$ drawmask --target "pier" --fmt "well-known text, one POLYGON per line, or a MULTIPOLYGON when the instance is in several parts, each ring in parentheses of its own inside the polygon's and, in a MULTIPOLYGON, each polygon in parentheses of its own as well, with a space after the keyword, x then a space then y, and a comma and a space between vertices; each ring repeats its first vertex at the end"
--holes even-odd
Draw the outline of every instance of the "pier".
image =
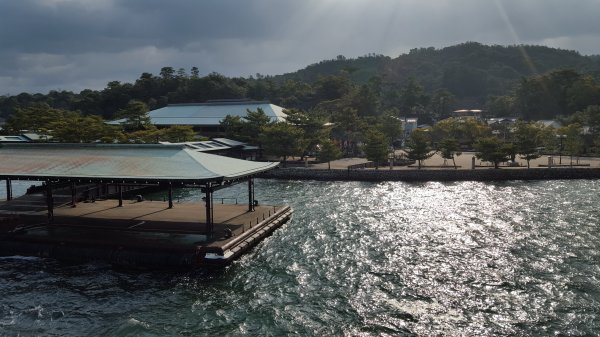
POLYGON ((50 257, 65 260, 102 260, 121 265, 143 266, 153 268, 176 267, 221 266, 229 263, 256 244, 290 219, 293 210, 287 205, 261 205, 254 198, 254 184, 253 175, 275 167, 277 163, 258 163, 199 153, 181 146, 120 146, 36 145, 0 148, 0 178, 7 181, 7 199, 0 203, 0 256, 17 255, 50 257), (213 191, 239 183, 246 183, 248 187, 247 204, 214 204, 213 191), (131 187, 136 185, 163 188, 168 191, 168 201, 144 201, 141 196, 130 200, 123 198, 123 186, 131 187), (17 179, 44 181, 40 193, 14 198, 10 189, 10 182, 17 179), (173 203, 173 188, 199 188, 205 196, 202 203, 173 203), (81 184, 98 185, 97 190, 116 190, 116 199, 97 199, 81 192, 81 184))

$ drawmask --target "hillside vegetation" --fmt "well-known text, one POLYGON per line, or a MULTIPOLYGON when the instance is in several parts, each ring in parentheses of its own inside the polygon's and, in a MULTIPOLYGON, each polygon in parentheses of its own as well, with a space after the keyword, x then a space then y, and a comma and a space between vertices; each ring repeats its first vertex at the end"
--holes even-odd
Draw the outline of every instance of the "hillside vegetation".
POLYGON ((19 109, 37 105, 46 105, 50 108, 77 111, 85 116, 94 115, 112 120, 132 99, 144 102, 151 110, 172 103, 202 102, 213 99, 246 99, 268 100, 289 109, 318 110, 331 115, 353 110, 360 116, 376 116, 384 114, 420 116, 424 122, 436 120, 448 115, 451 110, 462 108, 474 108, 485 109, 489 115, 509 115, 530 118, 554 118, 559 115, 571 115, 590 105, 599 105, 599 93, 600 57, 581 56, 578 52, 538 46, 489 46, 470 42, 440 49, 420 48, 394 58, 373 54, 355 58, 338 57, 310 65, 296 72, 274 76, 257 75, 249 78, 230 78, 216 73, 200 76, 198 68, 189 70, 163 67, 158 75, 144 73, 132 83, 111 82, 102 90, 84 90, 79 93, 64 91, 52 91, 46 94, 22 93, 18 95, 0 97, 0 117, 9 118, 19 109))

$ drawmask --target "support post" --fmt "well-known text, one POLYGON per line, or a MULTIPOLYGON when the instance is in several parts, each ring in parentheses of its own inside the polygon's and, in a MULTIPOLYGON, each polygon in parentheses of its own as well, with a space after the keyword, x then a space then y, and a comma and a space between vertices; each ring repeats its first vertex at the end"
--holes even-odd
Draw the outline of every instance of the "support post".
POLYGON ((71 207, 76 207, 76 186, 74 182, 71 182, 70 186, 71 198, 71 207))
POLYGON ((7 193, 6 200, 8 201, 12 200, 12 182, 9 177, 8 179, 7 177, 6 182, 6 195, 7 193))
POLYGON ((168 207, 169 209, 173 208, 173 193, 172 182, 169 182, 168 189, 168 207))
POLYGON ((207 183, 206 190, 205 202, 207 203, 205 204, 206 210, 206 228, 208 235, 208 236, 212 236, 214 230, 213 217, 213 194, 212 187, 210 183, 207 183))
POLYGON ((52 185, 50 180, 46 181, 46 195, 47 207, 48 219, 48 223, 53 223, 54 218, 53 214, 54 206, 54 202, 52 192, 52 185))
POLYGON ((254 198, 254 182, 252 177, 251 175, 248 179, 248 210, 249 212, 253 212, 255 211, 254 198))
POLYGON ((118 184, 117 187, 118 191, 118 195, 119 199, 118 207, 122 207, 123 205, 123 191, 122 184, 118 184))

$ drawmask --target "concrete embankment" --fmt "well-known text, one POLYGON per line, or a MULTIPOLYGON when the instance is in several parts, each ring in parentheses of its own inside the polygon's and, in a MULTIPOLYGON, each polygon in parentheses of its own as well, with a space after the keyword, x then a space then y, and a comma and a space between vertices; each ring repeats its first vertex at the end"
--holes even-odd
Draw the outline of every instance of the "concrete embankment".
POLYGON ((378 170, 373 169, 343 170, 339 169, 335 170, 296 168, 281 168, 262 173, 258 177, 270 179, 311 180, 340 181, 492 181, 515 180, 548 180, 571 179, 600 179, 600 168, 568 168, 535 168, 527 169, 523 168, 515 169, 483 169, 465 170, 443 169, 401 170, 391 170, 382 168, 378 170))

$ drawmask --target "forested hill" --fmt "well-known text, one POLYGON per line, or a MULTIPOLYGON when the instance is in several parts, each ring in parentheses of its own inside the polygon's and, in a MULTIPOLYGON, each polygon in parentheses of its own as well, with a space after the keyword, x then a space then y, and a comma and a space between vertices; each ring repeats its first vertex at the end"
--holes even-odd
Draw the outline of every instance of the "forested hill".
POLYGON ((373 54, 355 58, 338 57, 332 60, 323 61, 292 73, 274 76, 258 76, 247 78, 231 78, 215 73, 201 76, 197 68, 186 70, 164 66, 158 75, 144 73, 132 83, 110 82, 103 90, 84 90, 79 93, 64 91, 52 91, 46 94, 23 93, 13 96, 0 96, 0 117, 9 118, 17 109, 42 104, 54 108, 80 112, 84 115, 98 115, 110 120, 132 100, 143 101, 151 110, 173 103, 202 102, 213 99, 249 99, 268 100, 283 107, 304 110, 344 111, 352 109, 362 116, 378 115, 383 113, 431 115, 436 120, 455 108, 483 108, 496 115, 519 114, 527 118, 552 118, 558 115, 569 115, 587 106, 600 104, 600 56, 583 56, 576 52, 539 46, 485 46, 474 41, 440 49, 420 48, 394 58, 373 54))
POLYGON ((484 104, 488 96, 509 94, 514 88, 515 83, 524 77, 545 74, 555 70, 568 69, 600 77, 600 56, 582 56, 578 52, 541 46, 489 46, 474 42, 465 43, 440 49, 431 47, 414 49, 395 58, 373 54, 352 59, 340 55, 336 59, 323 61, 309 66, 296 72, 273 77, 278 84, 290 80, 295 80, 313 83, 323 76, 346 72, 354 82, 363 84, 375 76, 381 77, 384 84, 403 88, 412 77, 423 86, 426 92, 433 92, 439 89, 446 89, 460 101, 467 100, 484 104))

